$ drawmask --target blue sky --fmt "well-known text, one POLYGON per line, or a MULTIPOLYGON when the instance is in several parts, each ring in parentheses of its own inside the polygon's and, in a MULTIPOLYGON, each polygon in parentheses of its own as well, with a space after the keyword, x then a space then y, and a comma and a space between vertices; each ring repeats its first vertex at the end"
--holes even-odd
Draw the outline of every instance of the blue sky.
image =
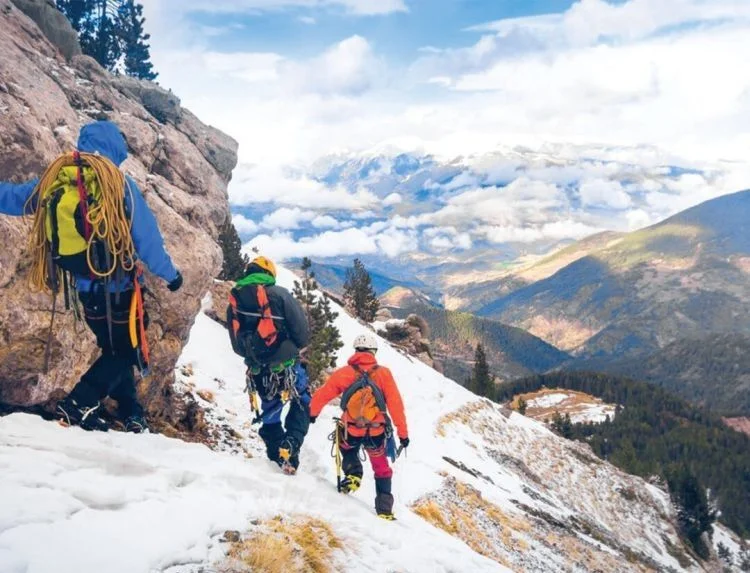
POLYGON ((198 10, 190 14, 190 20, 194 25, 224 28, 229 18, 236 28, 213 39, 211 45, 221 51, 249 50, 254 51, 273 51, 296 57, 325 49, 330 44, 355 34, 365 37, 392 61, 406 63, 417 56, 420 49, 426 46, 439 46, 443 48, 459 47, 477 39, 481 33, 468 28, 496 20, 563 12, 574 3, 570 0, 408 0, 408 12, 401 11, 383 15, 355 16, 340 8, 326 9, 299 7, 243 13, 217 14, 198 10))
POLYGON ((601 229, 636 229, 717 195, 749 187, 750 175, 750 76, 741 72, 750 68, 750 0, 246 0, 148 0, 144 8, 160 83, 178 94, 184 105, 205 121, 232 135, 239 143, 239 163, 228 191, 244 237, 271 249, 276 257, 328 254, 382 253, 384 257, 407 256, 440 249, 571 240, 601 229), (393 158, 402 153, 431 159, 437 166, 415 191, 413 182, 393 171, 393 158), (354 171, 343 185, 325 176, 333 166, 353 167, 373 157, 383 158, 377 173, 354 171), (460 174, 446 181, 431 179, 446 169, 460 174), (673 165, 683 169, 677 177, 668 176, 673 165), (501 178, 506 185, 487 185, 501 178))

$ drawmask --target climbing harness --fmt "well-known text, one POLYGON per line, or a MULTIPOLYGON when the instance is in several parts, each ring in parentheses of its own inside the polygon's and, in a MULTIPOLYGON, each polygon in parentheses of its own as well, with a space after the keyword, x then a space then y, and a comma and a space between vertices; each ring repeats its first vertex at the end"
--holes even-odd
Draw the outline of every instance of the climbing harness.
POLYGON ((246 386, 245 390, 249 396, 250 404, 255 416, 252 423, 256 424, 262 421, 262 415, 259 400, 270 401, 279 396, 282 406, 291 401, 300 401, 301 397, 297 387, 298 377, 296 363, 296 359, 291 359, 272 367, 248 367, 246 374, 246 386))

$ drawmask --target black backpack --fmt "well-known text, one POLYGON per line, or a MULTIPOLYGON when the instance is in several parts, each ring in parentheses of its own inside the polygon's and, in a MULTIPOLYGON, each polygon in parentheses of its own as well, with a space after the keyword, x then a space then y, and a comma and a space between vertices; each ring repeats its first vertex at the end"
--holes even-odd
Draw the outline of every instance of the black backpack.
POLYGON ((284 324, 284 317, 273 314, 270 301, 265 288, 261 285, 248 285, 241 289, 233 288, 228 299, 230 303, 227 309, 227 323, 230 333, 230 338, 234 352, 241 356, 255 366, 263 366, 268 365, 284 341, 288 338, 284 324))

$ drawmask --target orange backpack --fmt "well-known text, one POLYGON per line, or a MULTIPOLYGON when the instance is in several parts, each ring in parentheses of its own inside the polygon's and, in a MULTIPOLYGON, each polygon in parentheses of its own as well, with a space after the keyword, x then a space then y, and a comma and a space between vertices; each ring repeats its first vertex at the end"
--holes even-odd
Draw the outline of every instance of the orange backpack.
POLYGON ((373 369, 368 372, 352 366, 359 375, 358 379, 343 393, 341 400, 341 408, 347 414, 351 421, 350 423, 360 428, 377 428, 385 425, 386 432, 390 432, 392 427, 390 419, 387 414, 386 402, 383 392, 372 379, 371 374, 378 368, 377 364, 373 369), (377 417, 382 414, 385 418, 385 422, 376 422, 377 417))

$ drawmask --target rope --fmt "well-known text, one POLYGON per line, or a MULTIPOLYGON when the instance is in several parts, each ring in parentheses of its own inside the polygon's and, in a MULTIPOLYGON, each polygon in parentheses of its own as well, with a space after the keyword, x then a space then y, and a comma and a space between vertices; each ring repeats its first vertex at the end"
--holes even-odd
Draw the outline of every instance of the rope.
MULTIPOLYGON (((84 153, 80 153, 80 159, 85 167, 92 170, 101 193, 100 200, 87 207, 86 220, 92 230, 87 240, 86 260, 94 278, 105 278, 111 276, 119 266, 126 272, 133 271, 135 260, 135 248, 131 234, 131 222, 126 214, 124 193, 127 183, 123 174, 111 161, 100 155, 84 153), (110 255, 110 261, 105 270, 97 269, 92 262, 92 254, 97 243, 103 243, 110 255)), ((75 153, 66 153, 57 158, 46 170, 26 203, 25 212, 31 212, 30 206, 36 204, 37 208, 33 215, 33 225, 29 243, 29 249, 33 257, 29 281, 31 288, 36 291, 51 292, 46 265, 47 257, 50 247, 45 228, 48 206, 45 195, 55 184, 61 170, 65 167, 77 166, 75 153)))

